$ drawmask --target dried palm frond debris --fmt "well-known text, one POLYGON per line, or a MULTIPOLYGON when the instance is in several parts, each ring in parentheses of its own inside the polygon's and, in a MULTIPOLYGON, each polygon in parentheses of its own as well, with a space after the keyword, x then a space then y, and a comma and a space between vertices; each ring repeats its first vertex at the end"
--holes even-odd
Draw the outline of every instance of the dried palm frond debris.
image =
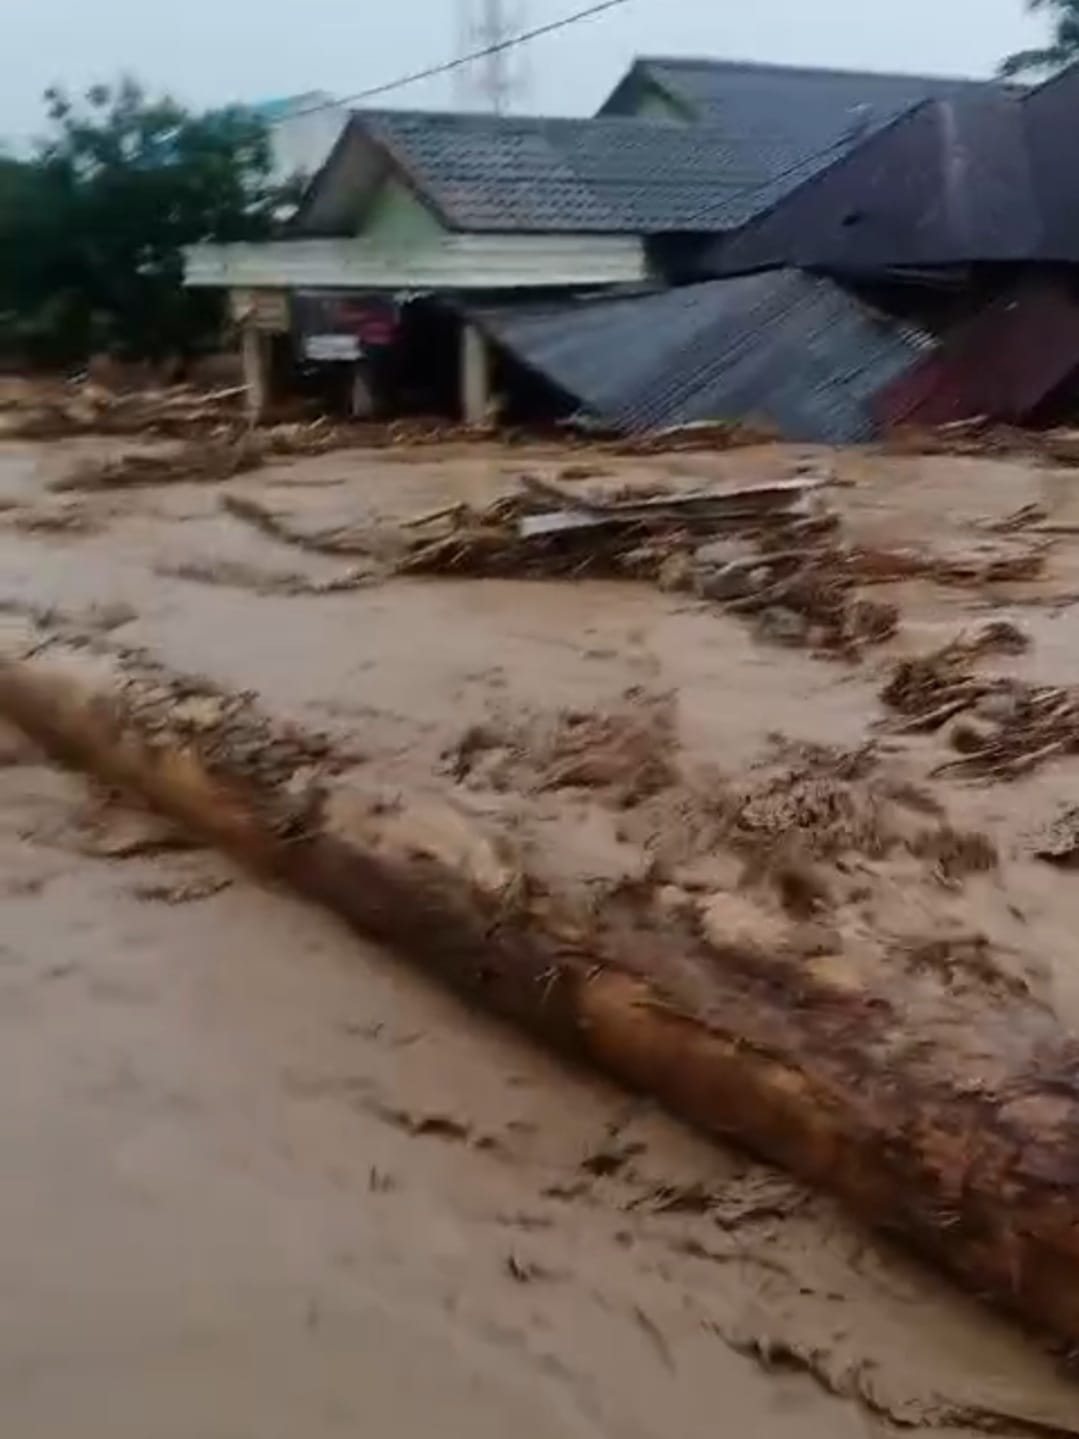
POLYGON ((950 745, 960 756, 938 767, 935 773, 992 779, 1012 779, 1028 773, 1054 757, 1079 751, 1079 689, 1035 684, 1010 677, 976 673, 975 662, 990 654, 1016 655, 1030 646, 1027 637, 1015 626, 1002 620, 988 625, 972 637, 961 637, 924 656, 899 663, 881 693, 885 703, 905 718, 901 727, 906 732, 938 732, 946 726, 950 745))
POLYGON ((281 425, 263 429, 233 428, 181 442, 169 448, 125 452, 83 461, 49 487, 56 492, 88 492, 185 482, 220 482, 257 469, 277 458, 316 456, 337 448, 343 442, 337 427, 320 421, 281 425))
POLYGON ((154 436, 187 436, 234 424, 243 419, 243 385, 211 390, 192 385, 146 386, 118 391, 91 380, 64 382, 28 380, 0 406, 5 412, 4 433, 22 438, 50 439, 85 433, 154 436))
POLYGON ((204 440, 187 443, 168 451, 146 453, 132 452, 84 461, 49 487, 56 492, 90 492, 193 481, 210 482, 223 481, 260 467, 265 461, 263 448, 255 439, 244 436, 238 439, 204 440))

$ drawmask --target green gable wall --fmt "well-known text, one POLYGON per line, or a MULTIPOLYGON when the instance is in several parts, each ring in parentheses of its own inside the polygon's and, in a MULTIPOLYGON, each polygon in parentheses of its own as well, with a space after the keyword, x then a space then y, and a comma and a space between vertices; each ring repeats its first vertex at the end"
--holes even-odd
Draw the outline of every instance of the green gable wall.
POLYGON ((378 189, 359 225, 358 232, 364 239, 387 249, 409 249, 419 247, 441 239, 445 233, 443 226, 432 212, 403 181, 391 174, 378 189))

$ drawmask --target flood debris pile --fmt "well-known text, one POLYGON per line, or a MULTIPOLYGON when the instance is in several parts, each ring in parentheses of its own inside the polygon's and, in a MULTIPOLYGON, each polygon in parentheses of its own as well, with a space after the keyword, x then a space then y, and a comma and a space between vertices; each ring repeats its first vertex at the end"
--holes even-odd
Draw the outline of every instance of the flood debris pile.
MULTIPOLYGON (((245 384, 211 388, 194 383, 110 382, 89 376, 66 380, 18 376, 0 384, 0 434, 3 438, 49 440, 84 435, 191 440, 241 433, 250 427, 245 384)), ((376 448, 435 445, 488 437, 490 432, 436 416, 406 416, 387 421, 336 420, 308 402, 294 398, 273 408, 267 430, 317 432, 326 447, 358 446, 376 448)), ((507 445, 546 437, 565 445, 594 446, 593 436, 575 437, 570 430, 547 431, 543 434, 515 428, 499 430, 499 441, 507 445)), ((712 448, 723 443, 722 426, 707 427, 698 435, 670 434, 669 445, 675 448, 712 448)))
POLYGON ((884 451, 895 454, 920 454, 977 457, 1023 457, 1054 466, 1069 467, 1079 464, 1079 430, 1067 426, 1041 430, 1005 424, 984 415, 965 418, 940 425, 927 427, 901 426, 891 432, 882 444, 884 451))
POLYGON ((934 426, 901 425, 894 428, 883 441, 882 446, 886 453, 915 455, 1000 456, 1031 453, 1033 446, 1032 432, 999 423, 986 415, 968 417, 934 426))
POLYGON ((533 476, 522 476, 518 489, 479 510, 460 504, 413 523, 416 531, 399 569, 407 573, 560 576, 599 575, 659 578, 661 568, 674 555, 692 556, 702 543, 725 534, 751 534, 782 522, 801 523, 811 532, 835 528, 833 517, 814 513, 807 500, 821 487, 814 481, 785 481, 737 489, 587 496, 533 476))
POLYGON ((50 486, 56 492, 91 492, 184 482, 221 482, 260 468, 276 458, 320 455, 336 448, 341 442, 336 427, 317 421, 310 424, 288 424, 260 430, 233 427, 199 438, 186 440, 166 450, 142 452, 135 451, 83 461, 50 486))
POLYGON ((326 736, 269 719, 250 692, 227 692, 203 677, 182 675, 163 669, 138 652, 121 652, 124 656, 118 691, 118 709, 130 718, 141 734, 152 742, 172 745, 178 740, 195 751, 210 772, 267 788, 281 788, 295 794, 320 772, 331 773, 343 767, 345 759, 326 736))
POLYGON ((726 885, 758 886, 787 908, 803 913, 829 904, 833 879, 851 857, 876 861, 901 853, 923 863, 929 882, 951 885, 997 866, 997 850, 984 834, 954 828, 935 796, 886 769, 874 743, 851 750, 772 739, 761 761, 743 777, 731 778, 702 765, 685 763, 678 736, 675 697, 633 690, 619 707, 606 711, 566 711, 514 721, 493 719, 469 727, 443 757, 446 772, 467 790, 533 796, 571 792, 616 812, 618 838, 643 849, 650 859, 645 871, 652 886, 684 886, 693 891, 726 885))
POLYGON ((534 477, 523 477, 519 489, 479 511, 460 505, 412 527, 398 573, 567 578, 598 576, 646 580, 670 591, 685 591, 756 619, 763 637, 843 653, 856 653, 862 646, 887 640, 897 629, 898 613, 893 605, 859 595, 859 572, 839 532, 839 518, 823 503, 821 481, 795 479, 743 487, 645 495, 583 496, 534 477))
POLYGON ((403 543, 391 529, 374 527, 365 523, 352 523, 311 530, 297 526, 268 505, 250 495, 226 494, 221 497, 220 506, 228 514, 276 541, 308 552, 336 557, 349 556, 363 556, 373 560, 379 557, 386 561, 385 573, 392 573, 391 560, 402 552, 403 543))
POLYGON ((931 550, 858 545, 852 555, 852 562, 863 584, 884 583, 920 578, 929 579, 941 585, 964 587, 1003 584, 1019 584, 1039 579, 1044 573, 1049 546, 1044 542, 1030 544, 1001 532, 1000 538, 986 539, 974 545, 953 548, 937 547, 931 550))
MULTIPOLYGON (((232 791, 236 810, 249 808, 266 834, 278 841, 295 839, 314 822, 325 781, 355 761, 346 748, 332 745, 327 737, 268 717, 250 693, 226 691, 203 676, 179 674, 162 666, 143 651, 117 645, 60 617, 41 616, 42 636, 33 653, 55 667, 58 678, 53 690, 36 697, 43 713, 20 712, 18 695, 5 690, 0 697, 14 720, 28 730, 40 727, 47 747, 53 742, 65 758, 84 764, 87 756, 112 756, 101 776, 125 789, 132 773, 145 774, 150 803, 184 821, 202 802, 207 782, 219 781, 232 791), (62 710, 73 686, 81 685, 83 672, 109 675, 109 687, 74 738, 56 737, 50 709, 62 710)), ((0 692, 8 671, 0 663, 0 692)))
POLYGON ((190 385, 113 390, 90 379, 63 384, 48 382, 26 386, 4 406, 0 432, 11 437, 45 439, 92 433, 131 436, 187 438, 242 421, 244 386, 210 390, 190 385))
POLYGON ((737 420, 704 420, 668 426, 608 441, 608 446, 619 454, 645 455, 665 453, 724 450, 766 444, 779 438, 774 426, 737 420))
POLYGON ((905 718, 901 728, 907 732, 943 732, 959 757, 941 764, 933 773, 988 779, 1015 779, 1062 755, 1079 752, 1079 692, 1074 688, 1033 684, 1010 677, 977 673, 976 661, 991 654, 1020 655, 1030 644, 1024 633, 1009 622, 993 622, 969 638, 962 636, 928 655, 899 663, 881 693, 885 703, 905 718))
MULTIPOLYGON (((219 501, 226 512, 277 541, 329 556, 364 556, 380 574, 539 579, 621 578, 649 582, 670 593, 686 593, 753 620, 761 639, 855 658, 865 647, 887 641, 898 631, 899 607, 865 591, 915 577, 962 587, 1020 584, 1041 576, 1048 547, 1007 535, 987 537, 970 546, 930 550, 869 545, 852 540, 823 496, 828 480, 796 478, 746 486, 678 491, 660 482, 611 490, 587 490, 525 475, 514 490, 481 507, 451 502, 397 523, 359 519, 319 530, 305 527, 251 495, 227 493, 219 501)), ((586 467, 579 478, 594 478, 594 471, 586 467)))
POLYGON ((590 710, 560 712, 553 716, 535 716, 513 723, 494 720, 469 726, 457 742, 443 754, 443 763, 455 782, 477 789, 538 794, 571 789, 599 792, 618 807, 627 808, 678 784, 676 713, 673 696, 638 694, 621 709, 603 713, 590 710))
POLYGON ((81 498, 69 501, 46 503, 28 507, 13 507, 11 511, 0 515, 0 523, 20 533, 36 535, 58 535, 68 537, 87 536, 100 531, 103 527, 102 515, 93 511, 81 498))
MULTIPOLYGON (((315 457, 348 447, 381 448, 444 443, 447 431, 434 427, 402 422, 392 425, 338 424, 324 417, 252 428, 244 419, 238 417, 203 432, 198 426, 177 426, 178 441, 171 448, 123 454, 83 461, 50 486, 55 491, 98 491, 183 482, 222 482, 280 459, 315 457)), ((150 428, 135 432, 146 440, 173 432, 150 428)))
POLYGON ((223 560, 191 560, 174 563, 157 563, 153 570, 162 577, 209 585, 246 590, 259 595, 296 596, 322 596, 352 591, 362 588, 372 581, 368 570, 352 569, 340 575, 319 579, 293 571, 280 571, 243 562, 223 560))
POLYGON ((243 436, 239 438, 211 439, 187 443, 166 452, 131 452, 81 462, 50 486, 56 492, 93 492, 189 481, 219 482, 256 469, 265 463, 265 452, 261 444, 253 437, 243 436))
POLYGON ((995 847, 985 834, 954 828, 936 797, 924 789, 890 775, 882 766, 880 753, 872 743, 852 750, 816 745, 777 743, 774 762, 763 774, 735 787, 732 794, 732 834, 745 855, 766 865, 777 855, 799 853, 814 861, 834 863, 854 854, 878 861, 901 851, 927 863, 934 877, 950 883, 995 868, 999 860, 995 847))
POLYGON ((1065 869, 1075 869, 1079 860, 1079 807, 1066 804, 1037 831, 1032 836, 1032 851, 1038 859, 1065 869))

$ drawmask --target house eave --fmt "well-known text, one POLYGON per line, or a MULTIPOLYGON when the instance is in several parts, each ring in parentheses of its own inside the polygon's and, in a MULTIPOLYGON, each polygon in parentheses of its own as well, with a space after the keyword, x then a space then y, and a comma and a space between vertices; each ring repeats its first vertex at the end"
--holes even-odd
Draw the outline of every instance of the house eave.
POLYGON ((637 284, 649 277, 645 245, 638 236, 554 234, 447 234, 438 244, 397 252, 356 239, 291 239, 261 244, 197 245, 185 251, 185 284, 192 288, 320 288, 401 291, 481 291, 637 284))

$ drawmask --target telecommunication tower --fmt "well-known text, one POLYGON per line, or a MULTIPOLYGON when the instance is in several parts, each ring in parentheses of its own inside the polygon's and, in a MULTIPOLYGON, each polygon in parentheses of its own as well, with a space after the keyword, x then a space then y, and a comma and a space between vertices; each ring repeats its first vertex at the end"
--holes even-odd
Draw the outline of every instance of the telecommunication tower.
POLYGON ((480 57, 455 73, 455 101, 460 109, 507 113, 525 98, 529 82, 523 48, 506 48, 508 43, 527 29, 527 0, 458 0, 458 54, 476 54, 480 57))

